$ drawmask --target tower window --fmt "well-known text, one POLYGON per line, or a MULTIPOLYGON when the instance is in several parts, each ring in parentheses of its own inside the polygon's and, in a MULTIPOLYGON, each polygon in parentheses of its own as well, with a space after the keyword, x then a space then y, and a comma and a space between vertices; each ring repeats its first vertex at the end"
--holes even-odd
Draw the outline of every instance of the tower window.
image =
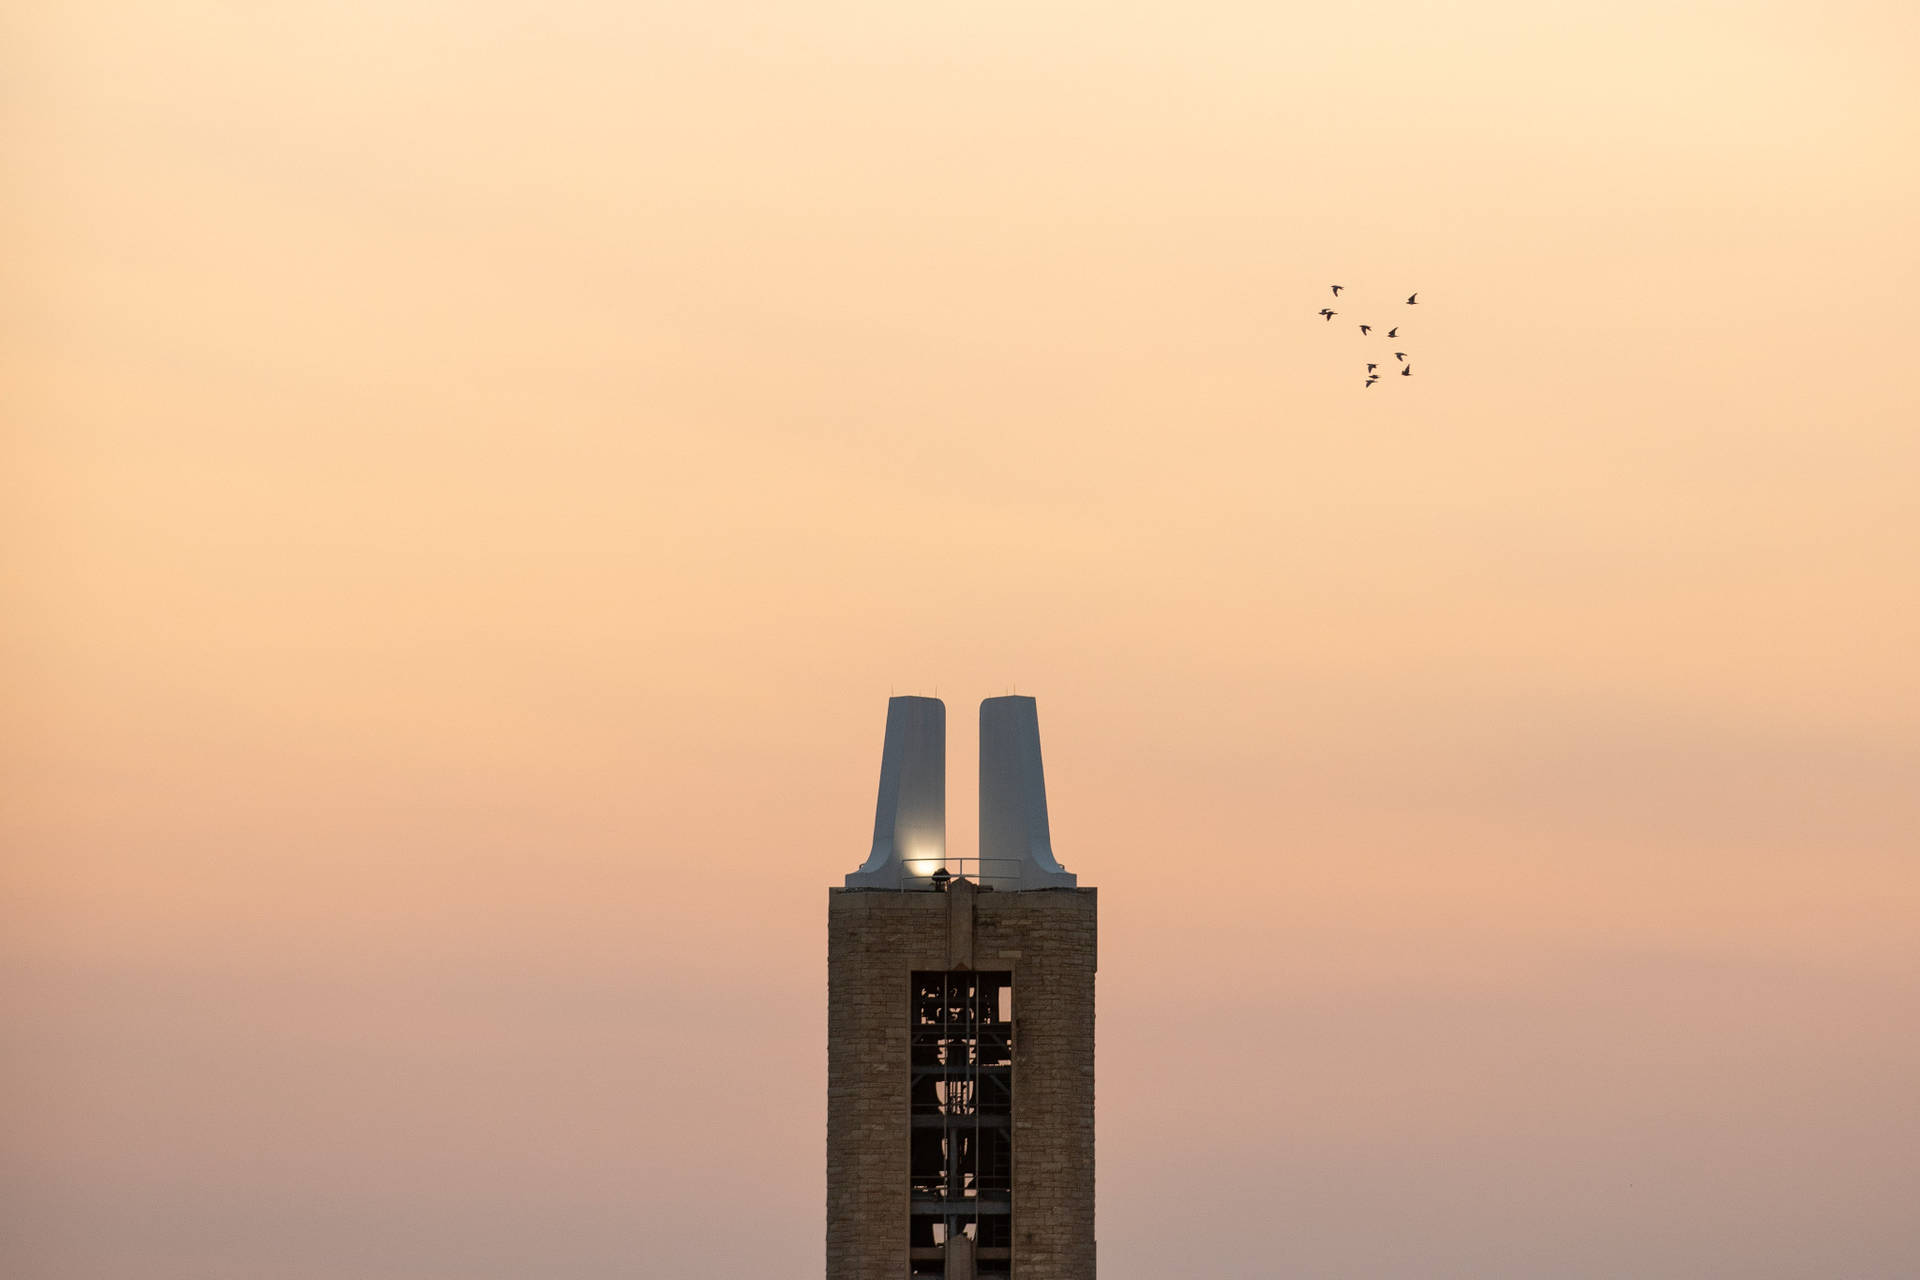
POLYGON ((1013 1034, 1011 973, 962 971, 913 973, 910 1024, 910 1163, 911 1197, 909 1253, 912 1277, 945 1277, 949 1240, 960 1235, 971 1240, 977 1277, 1008 1276, 1011 1252, 1013 1034))

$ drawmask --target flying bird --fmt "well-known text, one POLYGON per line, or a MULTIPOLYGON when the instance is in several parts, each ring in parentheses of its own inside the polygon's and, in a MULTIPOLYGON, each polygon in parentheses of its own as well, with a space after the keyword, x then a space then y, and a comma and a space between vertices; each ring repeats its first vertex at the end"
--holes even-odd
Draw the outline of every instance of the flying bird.
POLYGON ((1411 368, 1410 363, 1405 365, 1401 371, 1401 376, 1410 376, 1411 368))
POLYGON ((1389 330, 1386 336, 1390 338, 1397 338, 1397 325, 1395 327, 1389 330))
POLYGON ((1409 305, 1417 305, 1416 298, 1417 300, 1417 292, 1408 296, 1407 303, 1409 305))
POLYGON ((1377 368, 1377 364, 1369 362, 1366 366, 1368 372, 1371 373, 1377 368))
POLYGON ((1394 354, 1396 359, 1405 362, 1405 352, 1395 352, 1394 354))
POLYGON ((1324 308, 1317 312, 1329 321, 1338 313, 1330 309, 1324 308))
POLYGON ((1370 325, 1364 324, 1360 324, 1359 328, 1363 335, 1370 333, 1370 325))
POLYGON ((1333 296, 1337 298, 1343 287, 1338 285, 1330 285, 1333 295, 1333 296))
POLYGON ((1372 386, 1378 379, 1378 375, 1370 375, 1363 384, 1363 388, 1372 386))

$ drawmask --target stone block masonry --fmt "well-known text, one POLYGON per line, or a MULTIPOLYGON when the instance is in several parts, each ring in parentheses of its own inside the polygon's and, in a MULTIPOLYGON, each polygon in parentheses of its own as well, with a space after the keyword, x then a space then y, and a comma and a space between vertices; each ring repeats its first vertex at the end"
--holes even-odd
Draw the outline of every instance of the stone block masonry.
POLYGON ((829 894, 827 1191, 826 1280, 904 1280, 909 1276, 910 1146, 909 1064, 912 973, 960 968, 1013 974, 1012 1280, 1095 1280, 1094 1059, 1097 890, 1055 887, 1002 893, 960 880, 948 892, 833 889, 829 894))

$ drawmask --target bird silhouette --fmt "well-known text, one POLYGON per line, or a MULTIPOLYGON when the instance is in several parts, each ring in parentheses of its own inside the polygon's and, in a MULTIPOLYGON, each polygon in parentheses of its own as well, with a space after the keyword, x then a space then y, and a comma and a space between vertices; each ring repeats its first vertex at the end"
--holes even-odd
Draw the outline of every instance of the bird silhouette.
POLYGON ((1405 352, 1395 352, 1394 354, 1396 359, 1405 362, 1405 352))
POLYGON ((1409 295, 1407 302, 1408 305, 1416 305, 1417 293, 1409 295))
POLYGON ((1410 376, 1411 370, 1411 366, 1410 363, 1405 365, 1401 371, 1401 376, 1410 376))
POLYGON ((1368 372, 1371 373, 1377 368, 1377 364, 1369 362, 1366 366, 1368 372))
POLYGON ((1397 325, 1395 327, 1389 330, 1386 336, 1390 338, 1397 338, 1397 325))
POLYGON ((1330 309, 1324 308, 1317 312, 1329 321, 1338 313, 1330 309))
POLYGON ((1378 379, 1378 375, 1370 375, 1363 384, 1363 387, 1369 387, 1375 383, 1378 379))
POLYGON ((1330 287, 1334 296, 1337 298, 1342 290, 1343 286, 1335 285, 1331 285, 1330 287))
POLYGON ((1370 331, 1371 326, 1366 324, 1360 324, 1359 328, 1363 335, 1367 335, 1370 331))

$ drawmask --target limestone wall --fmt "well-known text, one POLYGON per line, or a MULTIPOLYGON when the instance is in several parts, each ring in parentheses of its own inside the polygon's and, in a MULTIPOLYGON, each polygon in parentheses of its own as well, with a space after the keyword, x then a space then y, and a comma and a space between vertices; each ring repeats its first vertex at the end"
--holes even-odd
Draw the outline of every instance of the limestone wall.
POLYGON ((957 893, 830 890, 829 903, 827 1280, 903 1280, 907 1273, 909 1001, 912 972, 952 968, 970 935, 971 968, 1013 972, 1015 1041, 1014 1077, 1013 1280, 1094 1280, 1094 993, 1097 950, 1097 891, 1088 888, 972 893, 970 884, 957 893))

